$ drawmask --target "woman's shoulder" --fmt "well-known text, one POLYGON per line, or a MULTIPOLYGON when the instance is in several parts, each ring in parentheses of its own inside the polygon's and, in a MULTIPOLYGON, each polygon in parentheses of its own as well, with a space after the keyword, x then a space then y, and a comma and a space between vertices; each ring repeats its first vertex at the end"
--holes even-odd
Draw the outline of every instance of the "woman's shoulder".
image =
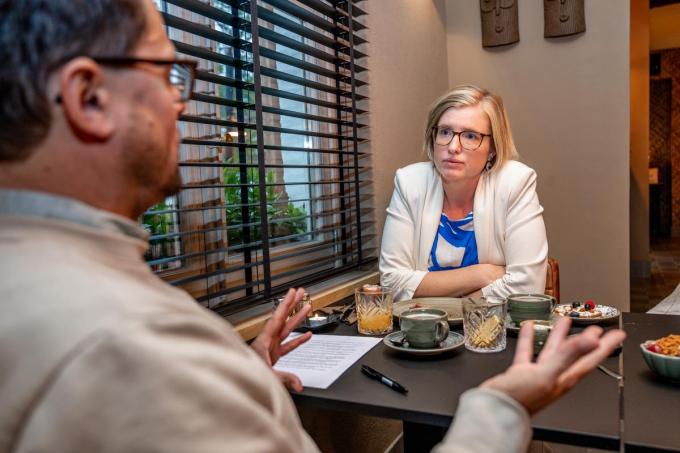
POLYGON ((500 168, 499 168, 497 172, 499 176, 518 176, 535 174, 535 170, 523 163, 519 161, 515 160, 509 160, 500 168))
POLYGON ((396 176, 398 180, 410 180, 414 179, 421 180, 429 179, 434 177, 436 172, 433 165, 430 161, 425 161, 412 164, 406 166, 398 169, 396 172, 396 176))
POLYGON ((498 184, 515 186, 518 185, 523 185, 536 178, 536 171, 524 163, 514 160, 505 161, 505 164, 494 173, 493 176, 496 180, 498 184))
POLYGON ((420 162, 397 169, 394 181, 395 193, 410 203, 419 203, 426 198, 428 193, 440 185, 436 183, 439 179, 438 174, 431 162, 420 162))

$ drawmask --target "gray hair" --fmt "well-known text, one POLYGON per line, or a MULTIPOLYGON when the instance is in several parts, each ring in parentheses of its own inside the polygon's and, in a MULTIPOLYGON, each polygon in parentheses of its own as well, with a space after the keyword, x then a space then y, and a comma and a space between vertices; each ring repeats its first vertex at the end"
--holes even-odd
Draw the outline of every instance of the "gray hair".
POLYGON ((53 72, 69 60, 78 56, 122 56, 130 52, 139 41, 146 27, 144 6, 140 0, 0 0, 0 101, 0 163, 26 160, 34 149, 48 134, 51 125, 50 106, 51 101, 47 95, 47 83, 53 72))

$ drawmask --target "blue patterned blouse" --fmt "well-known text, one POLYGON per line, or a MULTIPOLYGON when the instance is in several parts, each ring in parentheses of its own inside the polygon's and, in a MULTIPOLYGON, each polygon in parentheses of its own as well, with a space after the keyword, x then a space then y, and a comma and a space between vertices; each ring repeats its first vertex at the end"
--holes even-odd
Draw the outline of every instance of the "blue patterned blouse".
POLYGON ((428 271, 435 271, 455 269, 472 265, 479 263, 478 259, 476 239, 474 233, 473 214, 471 211, 465 218, 457 220, 449 220, 447 216, 442 213, 437 234, 435 237, 430 256, 428 266, 428 271))

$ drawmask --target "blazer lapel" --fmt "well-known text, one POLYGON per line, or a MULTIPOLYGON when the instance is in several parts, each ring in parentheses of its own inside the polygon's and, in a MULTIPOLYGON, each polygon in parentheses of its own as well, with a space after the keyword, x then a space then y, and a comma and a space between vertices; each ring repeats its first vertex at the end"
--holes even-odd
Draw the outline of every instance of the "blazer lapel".
POLYGON ((418 242, 419 249, 417 254, 418 258, 417 268, 421 270, 427 270, 429 256, 435 237, 437 233, 443 206, 443 189, 441 179, 433 164, 427 182, 427 190, 421 214, 422 215, 421 224, 420 239, 418 242))
POLYGON ((479 263, 490 263, 491 253, 490 247, 493 240, 493 200, 489 198, 493 196, 493 190, 490 186, 492 179, 487 172, 483 172, 479 180, 475 193, 473 211, 473 217, 475 236, 478 252, 479 263))

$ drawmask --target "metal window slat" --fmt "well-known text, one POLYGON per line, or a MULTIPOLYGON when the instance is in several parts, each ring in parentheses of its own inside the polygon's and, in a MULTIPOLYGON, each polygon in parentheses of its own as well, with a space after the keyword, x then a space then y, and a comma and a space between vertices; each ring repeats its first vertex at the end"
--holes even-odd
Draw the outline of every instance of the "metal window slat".
POLYGON ((341 255, 323 258, 316 261, 311 264, 287 271, 282 272, 278 273, 272 274, 272 279, 279 279, 287 277, 311 270, 319 267, 321 263, 326 263, 336 261, 341 258, 345 256, 353 256, 358 254, 353 250, 348 253, 341 255))
MULTIPOLYGON (((352 4, 352 13, 354 17, 359 17, 363 16, 367 14, 364 10, 356 6, 357 1, 353 1, 352 4)), ((336 5, 339 9, 348 14, 347 11, 347 1, 339 1, 336 5)), ((362 1, 364 0, 359 0, 362 1)))
POLYGON ((257 146, 255 144, 235 142, 230 142, 213 140, 209 140, 190 138, 182 138, 181 141, 182 144, 195 145, 201 145, 215 147, 237 147, 254 148, 257 146))
POLYGON ((260 6, 258 9, 258 17, 272 24, 290 31, 298 35, 306 38, 330 48, 334 48, 338 43, 336 39, 311 29, 299 23, 293 21, 281 15, 260 6))
MULTIPOLYGON (((354 169, 354 165, 342 165, 312 164, 271 164, 265 163, 265 167, 269 169, 331 169, 329 170, 338 169, 354 169)), ((235 163, 213 162, 183 162, 179 165, 186 167, 217 168, 258 168, 257 164, 249 163, 235 163)), ((367 167, 361 166, 358 168, 369 168, 367 167)))
POLYGON ((244 109, 252 109, 255 107, 254 104, 230 99, 216 96, 193 92, 191 99, 194 100, 213 104, 239 108, 244 109))
MULTIPOLYGON (((262 68, 262 74, 277 79, 284 80, 324 91, 339 93, 346 96, 351 97, 351 90, 345 89, 338 89, 322 83, 310 81, 310 80, 303 77, 295 76, 276 70, 269 68, 262 68)), ((349 83, 351 77, 343 75, 337 75, 336 79, 344 83, 349 83)), ((367 85, 367 82, 357 79, 357 86, 363 86, 367 85)))
POLYGON ((264 285, 266 280, 262 279, 258 280, 234 287, 209 293, 209 294, 195 298, 199 302, 208 301, 213 298, 224 295, 235 293, 251 287, 264 285))
POLYGON ((303 21, 311 24, 332 34, 336 33, 336 28, 333 23, 322 16, 314 13, 287 0, 264 0, 270 5, 303 21))
POLYGON ((321 132, 311 131, 307 131, 295 129, 269 126, 265 126, 265 130, 269 132, 283 133, 300 135, 327 138, 336 139, 340 138, 347 139, 348 137, 344 135, 340 134, 325 133, 321 132))
MULTIPOLYGON (((283 116, 299 118, 312 121, 328 123, 339 123, 344 125, 351 124, 344 120, 338 120, 337 118, 310 114, 278 108, 266 106, 262 108, 264 112, 283 116)), ((290 132, 296 130, 289 128, 277 128, 271 130, 282 131, 290 132)), ((341 134, 328 134, 323 136, 330 138, 341 134)))
POLYGON ((227 55, 215 52, 209 49, 183 43, 175 40, 171 40, 175 46, 177 51, 191 57, 198 58, 231 66, 243 67, 250 64, 244 60, 236 59, 227 55))
POLYGON ((197 0, 165 0, 166 2, 209 18, 224 23, 229 23, 234 20, 239 20, 238 16, 214 7, 205 2, 197 0))
POLYGON ((179 118, 180 121, 210 125, 214 125, 227 127, 240 128, 253 128, 256 126, 252 123, 248 123, 205 117, 190 115, 182 114, 179 118))
MULTIPOLYGON (((273 238, 271 241, 272 243, 277 242, 288 241, 301 237, 333 231, 348 227, 352 231, 356 232, 355 225, 348 226, 346 225, 333 225, 335 226, 327 227, 323 228, 310 233, 299 233, 281 237, 273 238)), ((372 221, 370 222, 366 222, 367 224, 375 222, 372 221)))
POLYGON ((346 77, 346 75, 339 73, 334 70, 325 68, 325 67, 293 57, 265 48, 260 48, 260 56, 274 60, 307 71, 332 79, 346 77))
POLYGON ((239 88, 250 91, 252 90, 252 83, 239 80, 232 79, 228 77, 216 74, 203 70, 199 69, 196 73, 196 79, 212 83, 239 88))
POLYGON ((330 63, 339 63, 347 60, 336 57, 332 54, 318 48, 308 45, 301 41, 296 40, 262 26, 259 26, 260 37, 272 42, 283 45, 291 49, 296 50, 306 55, 311 56, 330 63))
MULTIPOLYGON (((315 181, 293 182, 269 183, 263 183, 265 187, 293 186, 302 185, 318 185, 341 184, 347 184, 354 183, 354 180, 329 180, 327 181, 315 181)), ((241 184, 214 184, 193 183, 189 184, 182 185, 182 189, 205 189, 226 188, 230 188, 251 187, 254 185, 245 183, 241 184)))
POLYGON ((162 16, 167 26, 215 41, 224 44, 231 46, 247 45, 249 43, 238 38, 219 31, 202 24, 189 21, 168 13, 162 12, 162 16))
MULTIPOLYGON (((311 104, 334 109, 339 108, 344 111, 350 111, 351 107, 336 103, 317 99, 309 96, 305 96, 277 89, 267 87, 263 87, 263 94, 302 102, 307 104, 311 104)), ((359 95, 357 99, 366 99, 366 96, 359 95)))
MULTIPOLYGON (((350 43, 345 40, 340 40, 336 38, 332 38, 324 34, 311 29, 301 24, 290 20, 272 11, 259 7, 258 12, 259 17, 272 24, 292 32, 298 35, 323 45, 329 48, 337 48, 345 54, 349 54, 348 47, 350 43)), ((362 44, 361 40, 357 38, 355 45, 362 44)), ((367 55, 362 53, 361 58, 367 55)))
MULTIPOLYGON (((334 154, 349 155, 353 155, 356 153, 352 150, 336 149, 326 149, 304 148, 288 146, 269 145, 265 145, 265 149, 273 150, 290 151, 304 151, 321 153, 334 154)), ((358 152, 359 156, 367 154, 363 152, 358 152)))
MULTIPOLYGON (((280 62, 311 72, 330 78, 346 78, 350 76, 339 72, 333 69, 329 69, 315 63, 308 62, 302 59, 297 58, 265 48, 261 48, 261 56, 280 62)), ((368 69, 355 64, 354 67, 356 73, 363 72, 368 69)), ((341 62, 339 66, 344 66, 348 62, 341 62)))
MULTIPOLYGON (((243 243, 231 246, 210 250, 205 250, 201 252, 173 256, 166 259, 158 260, 159 264, 163 264, 160 262, 168 262, 185 260, 195 258, 205 258, 218 253, 241 252, 247 249, 253 251, 258 251, 262 249, 262 240, 243 243)), ((342 228, 342 225, 336 225, 312 231, 292 234, 285 236, 274 237, 269 240, 273 243, 276 242, 283 242, 286 244, 293 242, 302 237, 308 236, 312 237, 333 232, 342 228)), ((210 232, 222 231, 226 232, 224 228, 220 228, 210 232)), ((152 242, 161 238, 150 239, 152 242)), ((357 241, 353 238, 346 241, 357 241)), ((195 231, 189 234, 198 234, 195 231)), ((176 234, 175 237, 180 237, 180 234, 176 234)), ((342 244, 339 240, 335 243, 342 244)))
MULTIPOLYGON (((261 224, 257 222, 252 222, 248 224, 240 224, 231 226, 225 225, 198 230, 186 231, 181 231, 177 233, 170 233, 151 236, 149 240, 152 242, 162 240, 180 238, 195 235, 202 235, 206 233, 228 232, 228 230, 234 227, 247 225, 254 226, 261 224)), ((345 227, 344 225, 335 224, 333 225, 310 231, 288 235, 284 237, 273 238, 279 241, 294 239, 303 236, 311 236, 336 230, 345 227)), ((242 243, 227 247, 224 251, 238 251, 246 247, 255 248, 261 246, 261 241, 257 240, 249 243, 242 243)), ((352 229, 355 226, 351 225, 352 229)))
MULTIPOLYGON (((349 17, 347 10, 331 6, 320 0, 297 0, 302 4, 319 11, 328 16, 337 18, 342 17, 347 21, 349 17)), ((353 27, 354 30, 361 30, 367 28, 362 23, 354 19, 357 15, 353 7, 352 13, 353 27)))
POLYGON ((294 75, 285 73, 269 68, 262 68, 262 75, 276 79, 285 81, 302 86, 318 90, 335 94, 339 94, 343 96, 350 96, 351 92, 346 90, 338 89, 334 86, 328 85, 324 83, 318 82, 294 75))
MULTIPOLYGON (((214 210, 224 210, 230 208, 240 208, 244 206, 253 207, 259 205, 256 203, 251 203, 245 204, 224 205, 224 204, 205 206, 187 207, 183 208, 169 209, 148 210, 142 215, 167 214, 176 214, 214 210)), ((342 195, 338 193, 334 193, 329 195, 311 198, 305 198, 289 199, 289 203, 314 202, 320 202, 332 200, 337 200, 343 198, 354 198, 354 195, 342 195)))
MULTIPOLYGON (((269 261, 274 262, 291 258, 291 257, 308 255, 330 247, 342 245, 343 242, 351 242, 356 239, 349 239, 342 241, 334 239, 319 242, 312 246, 305 246, 302 248, 294 247, 294 251, 282 254, 278 254, 269 261)), ((200 258, 208 258, 213 255, 229 253, 234 248, 226 247, 185 254, 181 254, 160 259, 156 259, 148 261, 148 265, 158 265, 178 261, 200 258)), ((231 273, 239 271, 246 267, 256 267, 265 263, 260 260, 245 264, 240 264, 237 266, 225 267, 215 272, 213 276, 221 274, 231 273)))

